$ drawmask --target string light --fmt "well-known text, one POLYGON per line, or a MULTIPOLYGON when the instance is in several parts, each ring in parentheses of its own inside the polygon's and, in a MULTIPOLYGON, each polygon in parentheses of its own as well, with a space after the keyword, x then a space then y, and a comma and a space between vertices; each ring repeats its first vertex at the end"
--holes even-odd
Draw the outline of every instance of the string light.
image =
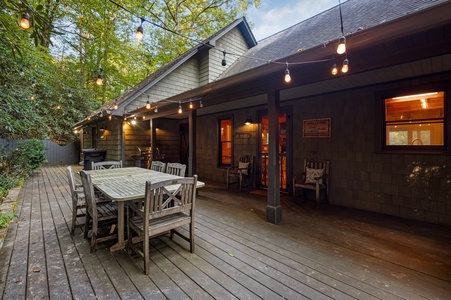
POLYGON ((342 73, 347 73, 349 69, 349 62, 347 58, 343 61, 342 71, 341 69, 342 73))
POLYGON ((56 107, 57 110, 60 110, 61 108, 62 107, 58 104, 56 107))
POLYGON ((226 58, 226 52, 224 49, 223 53, 223 57, 222 62, 221 61, 222 66, 226 66, 227 64, 225 56, 226 58))
POLYGON ((113 115, 109 114, 108 118, 111 122, 112 118, 112 116, 113 115))
POLYGON ((193 105, 192 101, 190 101, 189 106, 190 109, 193 109, 193 105))
POLYGON ((183 112, 181 104, 181 101, 179 101, 179 106, 178 113, 181 114, 183 112))
POLYGON ((156 113, 158 113, 158 106, 156 103, 154 111, 156 113))
POLYGON ((150 97, 151 96, 147 95, 147 99, 148 99, 146 103, 146 109, 150 109, 151 108, 151 104, 149 99, 150 97))
POLYGON ((135 36, 136 40, 140 42, 143 40, 143 27, 142 27, 144 20, 145 19, 141 18, 141 23, 139 27, 137 28, 135 36))
POLYGON ((203 108, 203 104, 201 99, 199 104, 200 108, 203 108))
POLYGON ((34 100, 35 99, 34 95, 31 95, 30 98, 30 100, 34 100))
POLYGON ((99 72, 100 70, 98 77, 96 81, 96 84, 100 86, 103 85, 103 79, 102 74, 103 70, 101 66, 99 69, 99 72))
POLYGON ((331 72, 333 76, 334 75, 337 75, 338 71, 336 64, 334 64, 331 72))
POLYGON ((288 68, 288 62, 286 62, 285 79, 284 77, 285 81, 285 82, 289 83, 291 80, 290 72, 288 68))
POLYGON ((118 109, 118 104, 116 99, 113 107, 115 111, 116 110, 118 109))
POLYGON ((339 1, 339 8, 340 16, 341 32, 341 36, 339 39, 339 43, 337 49, 337 53, 340 54, 340 55, 345 53, 346 51, 346 39, 344 36, 343 20, 342 15, 341 3, 340 0, 339 1))
POLYGON ((28 13, 30 10, 30 8, 28 6, 27 9, 25 13, 23 14, 19 24, 22 29, 26 30, 30 28, 30 17, 28 13))

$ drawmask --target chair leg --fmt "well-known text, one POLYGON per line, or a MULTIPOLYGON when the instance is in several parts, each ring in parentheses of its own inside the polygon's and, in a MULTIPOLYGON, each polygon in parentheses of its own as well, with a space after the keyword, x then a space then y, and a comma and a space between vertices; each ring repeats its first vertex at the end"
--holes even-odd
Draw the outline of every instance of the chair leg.
POLYGON ((148 234, 144 234, 143 246, 144 262, 144 272, 147 276, 149 274, 150 266, 150 251, 149 240, 149 236, 148 234))
POLYGON ((192 221, 190 224, 190 252, 193 253, 194 253, 195 249, 194 236, 194 224, 192 221))
POLYGON ((88 237, 89 227, 90 217, 89 213, 86 213, 85 222, 84 238, 87 239, 88 237))
POLYGON ((319 208, 320 206, 320 190, 318 186, 316 189, 316 199, 317 205, 316 203, 316 208, 319 208))
POLYGON ((72 214, 72 221, 71 226, 70 235, 74 235, 75 227, 76 229, 77 213, 77 207, 73 207, 72 214))

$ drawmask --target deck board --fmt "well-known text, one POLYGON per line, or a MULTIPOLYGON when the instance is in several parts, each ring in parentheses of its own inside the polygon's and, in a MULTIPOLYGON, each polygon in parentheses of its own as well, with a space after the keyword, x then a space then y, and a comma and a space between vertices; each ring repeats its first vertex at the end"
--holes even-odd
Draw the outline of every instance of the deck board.
MULTIPOLYGON (((196 252, 192 254, 186 241, 176 236, 173 241, 166 235, 151 240, 150 275, 144 275, 142 259, 122 251, 111 254, 108 249, 111 243, 99 244, 95 253, 90 253, 89 241, 83 238, 81 228, 77 228, 73 237, 69 233, 71 218, 71 199, 64 166, 45 167, 27 179, 19 195, 18 213, 20 222, 11 223, 0 254, 0 299, 29 299, 40 298, 63 299, 372 299, 451 299, 451 231, 448 227, 406 220, 328 205, 318 210, 308 203, 294 204, 288 196, 282 196, 283 222, 276 226, 265 221, 266 198, 245 192, 229 191, 218 185, 207 183, 205 188, 200 189, 196 204, 196 252)), ((181 227, 180 231, 187 234, 187 227, 181 227)))

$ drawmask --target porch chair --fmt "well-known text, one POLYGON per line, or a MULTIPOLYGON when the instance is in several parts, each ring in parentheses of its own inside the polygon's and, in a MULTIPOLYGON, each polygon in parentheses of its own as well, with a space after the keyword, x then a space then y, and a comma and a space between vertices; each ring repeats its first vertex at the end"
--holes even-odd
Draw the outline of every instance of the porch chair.
POLYGON ((157 171, 162 172, 164 173, 166 170, 166 163, 159 161, 152 161, 151 164, 150 169, 153 170, 157 171))
POLYGON ((108 202, 97 202, 94 191, 94 187, 91 180, 91 176, 86 171, 82 170, 80 173, 87 206, 86 213, 86 219, 85 224, 84 237, 88 239, 88 232, 91 231, 90 252, 94 252, 96 249, 96 244, 111 240, 116 239, 117 235, 114 231, 114 227, 117 222, 118 211, 116 203, 110 201, 108 202), (101 234, 99 230, 102 225, 106 225, 111 228, 101 234), (88 229, 91 224, 91 230, 88 229))
POLYGON ((149 181, 146 182, 146 186, 144 202, 144 208, 141 201, 127 201, 128 210, 127 227, 128 245, 131 250, 144 258, 144 273, 149 275, 149 258, 150 254, 149 243, 149 238, 169 231, 171 240, 175 233, 190 243, 190 252, 194 253, 195 248, 194 237, 194 212, 196 195, 197 175, 194 176, 168 180, 153 184, 149 181), (184 225, 188 225, 189 236, 185 236, 176 230, 174 230, 184 225), (174 185, 180 185, 176 190, 168 188, 174 185), (142 249, 136 245, 142 242, 142 249))
POLYGON ((72 166, 68 166, 66 170, 70 189, 72 204, 72 219, 70 233, 72 235, 74 235, 74 232, 77 227, 82 227, 86 224, 83 222, 78 222, 78 218, 86 216, 86 204, 83 189, 81 184, 76 183, 74 174, 72 166))
POLYGON ((166 173, 178 176, 184 177, 185 175, 186 166, 185 164, 175 163, 167 163, 166 169, 166 173))
POLYGON ((231 168, 227 168, 227 189, 232 184, 238 183, 239 191, 241 191, 243 187, 248 186, 253 184, 253 174, 254 160, 254 156, 248 155, 244 155, 239 157, 238 161, 238 165, 231 168))
POLYGON ((305 189, 315 190, 316 196, 316 207, 319 208, 320 206, 320 191, 325 189, 325 201, 327 202, 328 198, 329 188, 329 175, 330 161, 326 160, 310 159, 305 159, 303 173, 293 177, 293 200, 297 199, 296 198, 296 189, 302 189, 305 198, 305 189))
POLYGON ((91 162, 91 169, 94 170, 109 169, 122 168, 122 160, 118 161, 105 161, 95 162, 91 162))

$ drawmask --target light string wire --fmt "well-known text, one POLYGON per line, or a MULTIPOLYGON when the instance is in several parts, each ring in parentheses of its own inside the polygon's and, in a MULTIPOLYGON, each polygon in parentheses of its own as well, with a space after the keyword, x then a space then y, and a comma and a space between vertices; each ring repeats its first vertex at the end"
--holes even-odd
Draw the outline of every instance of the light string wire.
MULTIPOLYGON (((179 36, 183 38, 205 46, 217 51, 222 52, 225 57, 226 54, 235 56, 241 58, 251 59, 263 62, 270 64, 271 63, 282 65, 286 65, 287 61, 282 61, 279 59, 274 60, 270 59, 265 59, 257 57, 253 57, 235 53, 226 51, 227 50, 221 50, 216 48, 212 45, 198 40, 184 35, 173 30, 156 23, 140 16, 126 8, 122 5, 113 0, 109 0, 109 2, 115 5, 121 9, 127 12, 133 16, 141 20, 149 23, 161 29, 169 32, 179 36)), ((294 62, 287 62, 291 65, 311 64, 316 63, 324 62, 333 60, 335 58, 330 58, 328 59, 316 60, 312 61, 294 62)))

